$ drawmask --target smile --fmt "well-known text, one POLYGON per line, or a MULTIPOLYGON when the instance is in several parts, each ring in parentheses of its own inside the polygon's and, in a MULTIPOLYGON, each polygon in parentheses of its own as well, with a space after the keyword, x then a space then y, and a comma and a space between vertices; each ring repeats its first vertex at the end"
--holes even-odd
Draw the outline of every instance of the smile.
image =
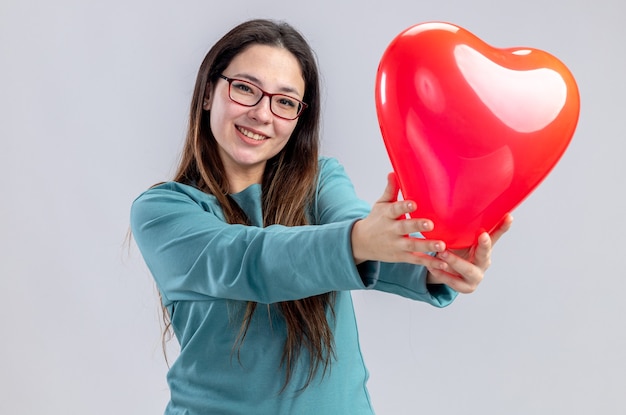
POLYGON ((257 134, 238 126, 237 127, 238 131, 248 138, 258 141, 261 141, 267 139, 268 137, 263 135, 257 134))

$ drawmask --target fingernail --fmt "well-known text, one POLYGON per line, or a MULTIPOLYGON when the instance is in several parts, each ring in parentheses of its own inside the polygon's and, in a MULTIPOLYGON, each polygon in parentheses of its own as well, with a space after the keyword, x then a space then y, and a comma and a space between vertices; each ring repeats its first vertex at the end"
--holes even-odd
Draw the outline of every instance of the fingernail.
POLYGON ((407 209, 411 211, 414 209, 414 206, 412 202, 408 202, 407 205, 407 209))
POLYGON ((424 231, 430 230, 431 227, 429 222, 424 221, 422 224, 422 227, 424 231))

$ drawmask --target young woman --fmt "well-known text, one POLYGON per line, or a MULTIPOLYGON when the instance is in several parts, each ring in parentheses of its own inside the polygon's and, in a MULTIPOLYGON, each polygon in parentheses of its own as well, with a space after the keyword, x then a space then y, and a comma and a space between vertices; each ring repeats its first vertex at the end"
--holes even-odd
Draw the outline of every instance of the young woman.
POLYGON ((172 396, 166 414, 373 414, 366 386, 368 374, 361 355, 350 291, 361 289, 381 290, 442 307, 448 305, 459 292, 473 292, 489 264, 492 244, 510 227, 510 216, 492 235, 482 234, 473 249, 454 253, 446 250, 444 242, 405 236, 430 229, 435 225, 428 219, 396 220, 417 208, 411 201, 397 201, 398 187, 392 173, 382 197, 372 208, 356 197, 352 184, 337 160, 318 156, 320 100, 317 69, 314 56, 303 37, 288 24, 253 19, 234 28, 213 46, 200 67, 191 104, 189 127, 179 168, 173 180, 153 187, 138 197, 131 208, 132 233, 160 291, 162 302, 182 351, 167 375, 172 396))

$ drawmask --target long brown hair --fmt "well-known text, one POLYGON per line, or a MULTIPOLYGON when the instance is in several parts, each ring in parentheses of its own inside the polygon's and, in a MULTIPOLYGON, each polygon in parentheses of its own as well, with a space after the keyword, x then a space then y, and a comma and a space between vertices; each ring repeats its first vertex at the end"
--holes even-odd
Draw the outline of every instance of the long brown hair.
MULTIPOLYGON (((228 223, 250 224, 246 214, 228 194, 228 183, 209 122, 210 112, 203 110, 202 105, 207 92, 212 93, 216 82, 235 56, 254 44, 270 45, 284 48, 293 54, 299 62, 305 84, 304 102, 309 105, 299 118, 291 137, 282 151, 267 162, 262 181, 262 205, 264 226, 275 224, 294 226, 309 224, 308 213, 313 199, 318 172, 319 129, 320 109, 319 75, 314 55, 303 36, 287 23, 256 19, 245 22, 235 27, 220 39, 210 50, 200 66, 191 103, 188 130, 180 163, 173 180, 192 185, 217 197, 228 223)), ((289 383, 301 352, 305 350, 309 356, 309 373, 303 389, 309 385, 317 371, 321 368, 325 374, 334 355, 334 341, 326 314, 328 310, 333 315, 334 293, 327 293, 318 296, 279 303, 278 307, 286 323, 287 333, 281 363, 287 372, 284 387, 289 383)), ((258 303, 248 301, 238 339, 233 347, 240 351, 258 303)))

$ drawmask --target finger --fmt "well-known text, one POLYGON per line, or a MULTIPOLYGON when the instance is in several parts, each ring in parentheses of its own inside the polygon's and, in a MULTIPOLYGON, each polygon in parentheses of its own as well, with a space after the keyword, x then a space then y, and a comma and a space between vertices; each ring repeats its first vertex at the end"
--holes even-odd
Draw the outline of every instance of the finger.
POLYGON ((422 238, 411 237, 407 237, 405 240, 405 244, 404 249, 408 252, 414 253, 425 252, 433 252, 437 253, 444 252, 446 248, 445 242, 437 240, 430 240, 422 238))
POLYGON ((448 269, 448 265, 443 261, 434 256, 421 252, 411 252, 409 254, 410 258, 407 258, 406 262, 424 266, 425 267, 430 270, 443 270, 448 269))
POLYGON ((438 254, 437 257, 444 261, 450 268, 446 271, 450 274, 459 276, 469 284, 472 285, 477 285, 483 279, 483 272, 479 267, 447 250, 438 254))
MULTIPOLYGON (((412 234, 416 232, 426 232, 434 230, 434 225, 432 221, 427 219, 405 219, 398 221, 399 233, 404 235, 408 235, 412 234)), ((423 240, 425 238, 418 238, 423 240)))
POLYGON ((378 202, 393 202, 397 201, 399 190, 399 185, 395 173, 388 173, 387 180, 387 184, 382 196, 379 198, 378 202))
POLYGON ((477 289, 477 284, 471 285, 469 284, 459 276, 450 274, 443 270, 435 268, 429 268, 430 276, 429 283, 440 284, 444 284, 448 286, 454 290, 460 293, 468 294, 473 292, 477 289))
POLYGON ((505 233, 511 228, 513 221, 513 217, 511 214, 507 214, 500 223, 496 226, 495 230, 491 234, 491 242, 492 246, 499 240, 501 236, 505 233))
POLYGON ((389 204, 386 213, 387 217, 391 219, 407 219, 407 214, 413 212, 416 207, 415 203, 411 201, 400 201, 389 204))
POLYGON ((482 270, 486 270, 491 264, 491 260, 492 240, 488 233, 485 232, 478 237, 478 242, 474 252, 474 265, 482 269, 482 270))

